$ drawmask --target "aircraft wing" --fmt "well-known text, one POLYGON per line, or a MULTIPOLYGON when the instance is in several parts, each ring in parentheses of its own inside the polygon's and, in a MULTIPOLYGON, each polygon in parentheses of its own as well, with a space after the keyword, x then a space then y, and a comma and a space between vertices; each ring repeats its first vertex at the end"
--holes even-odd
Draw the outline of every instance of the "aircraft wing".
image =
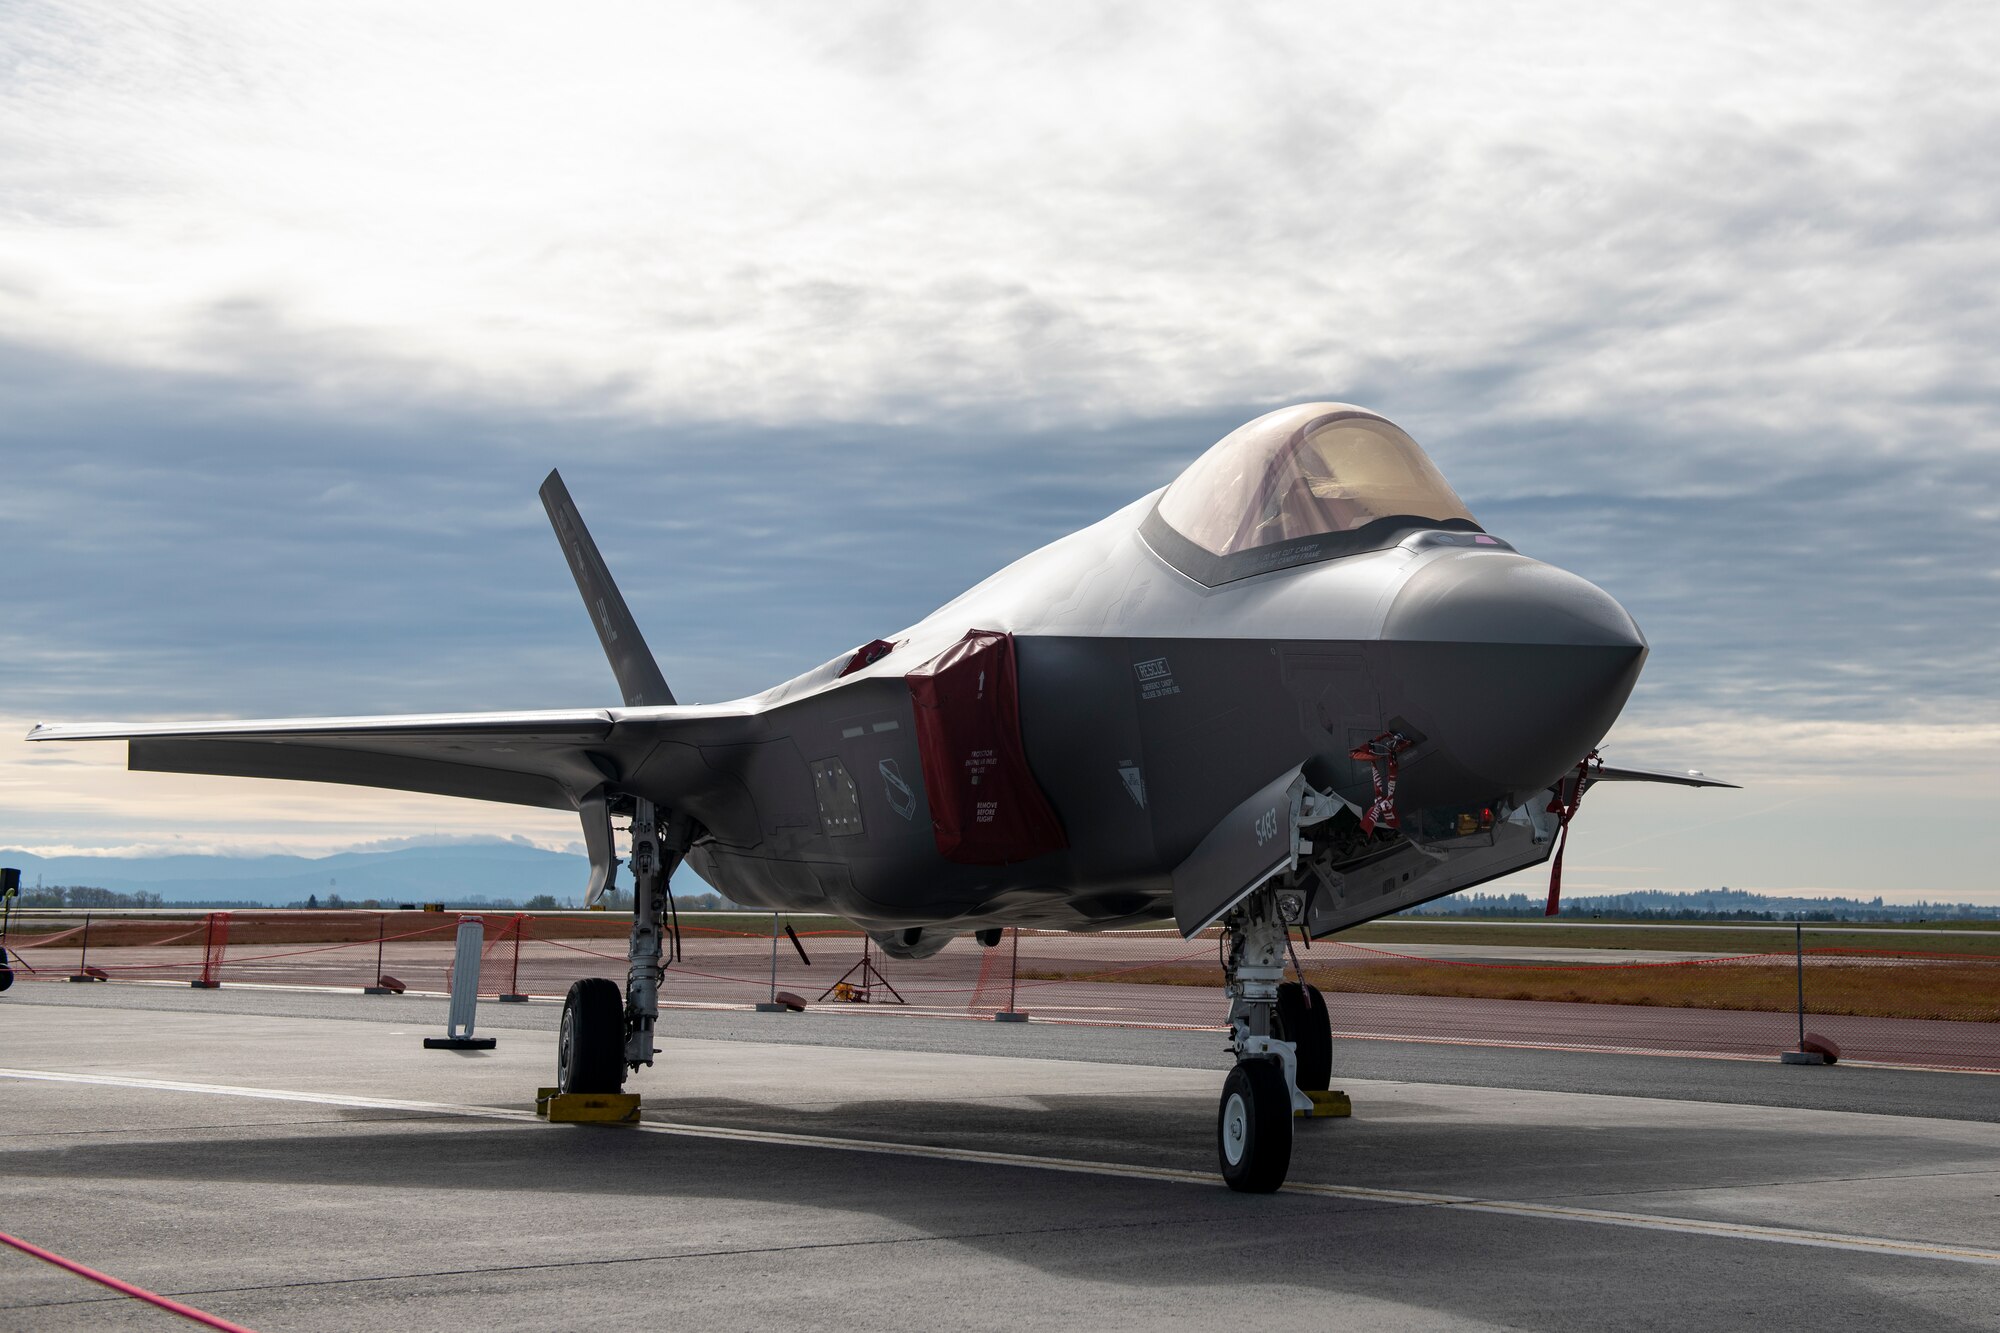
POLYGON ((327 782, 379 787, 574 811, 582 797, 614 775, 597 752, 617 725, 611 711, 583 710, 198 722, 194 723, 37 726, 26 738, 32 741, 125 740, 130 769, 327 782))
POLYGON ((1593 782, 1640 782, 1701 787, 1740 789, 1740 785, 1710 778, 1698 770, 1671 772, 1605 766, 1594 770, 1591 776, 1593 782))

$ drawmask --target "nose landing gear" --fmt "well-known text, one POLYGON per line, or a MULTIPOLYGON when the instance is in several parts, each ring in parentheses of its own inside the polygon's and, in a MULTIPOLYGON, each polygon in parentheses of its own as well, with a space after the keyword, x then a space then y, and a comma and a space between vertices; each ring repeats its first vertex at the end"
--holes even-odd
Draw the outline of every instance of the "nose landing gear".
POLYGON ((1218 1111, 1218 1151, 1223 1179, 1234 1191, 1262 1193, 1275 1191, 1284 1182, 1290 1165, 1294 1113, 1313 1115, 1314 1103, 1305 1090, 1326 1091, 1331 1074, 1331 1033, 1325 1002, 1315 987, 1282 981, 1289 924, 1304 920, 1304 896, 1294 889, 1265 889, 1253 894, 1224 918, 1229 944, 1225 963, 1227 995, 1231 998, 1231 1046, 1238 1059, 1225 1083, 1218 1111))

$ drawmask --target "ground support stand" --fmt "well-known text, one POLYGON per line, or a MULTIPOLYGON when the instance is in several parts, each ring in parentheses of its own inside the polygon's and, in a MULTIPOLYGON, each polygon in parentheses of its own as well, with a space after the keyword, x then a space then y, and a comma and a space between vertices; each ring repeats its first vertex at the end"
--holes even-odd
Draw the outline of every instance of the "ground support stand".
POLYGON ((474 1036, 484 933, 484 920, 478 917, 461 917, 457 929, 445 1036, 424 1038, 424 1049, 468 1051, 495 1049, 497 1038, 474 1036))
POLYGON ((834 997, 843 1001, 866 1004, 873 1002, 873 990, 878 986, 887 991, 898 1005, 907 1003, 872 961, 872 939, 864 934, 864 950, 862 959, 850 968, 818 997, 819 1002, 834 997))

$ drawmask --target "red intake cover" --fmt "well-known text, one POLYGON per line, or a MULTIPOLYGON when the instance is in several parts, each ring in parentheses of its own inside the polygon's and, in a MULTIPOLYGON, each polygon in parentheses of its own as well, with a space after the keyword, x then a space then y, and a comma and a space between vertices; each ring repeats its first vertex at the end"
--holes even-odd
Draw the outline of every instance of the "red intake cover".
POLYGON ((948 860, 965 864, 999 865, 1024 861, 1069 846, 1060 822, 1029 769, 1021 739, 1013 639, 1010 634, 973 630, 954 646, 904 676, 912 697, 922 767, 938 851, 948 860))

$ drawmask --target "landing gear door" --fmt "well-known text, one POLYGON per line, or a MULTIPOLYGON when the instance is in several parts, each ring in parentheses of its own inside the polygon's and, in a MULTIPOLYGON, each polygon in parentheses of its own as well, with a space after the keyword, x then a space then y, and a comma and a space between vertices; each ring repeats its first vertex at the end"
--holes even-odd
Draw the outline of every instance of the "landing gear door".
POLYGON ((1215 921, 1255 889, 1293 864, 1295 853, 1295 816, 1305 784, 1301 764, 1286 771, 1239 805, 1216 824, 1172 874, 1174 914, 1183 937, 1191 937, 1215 921))

